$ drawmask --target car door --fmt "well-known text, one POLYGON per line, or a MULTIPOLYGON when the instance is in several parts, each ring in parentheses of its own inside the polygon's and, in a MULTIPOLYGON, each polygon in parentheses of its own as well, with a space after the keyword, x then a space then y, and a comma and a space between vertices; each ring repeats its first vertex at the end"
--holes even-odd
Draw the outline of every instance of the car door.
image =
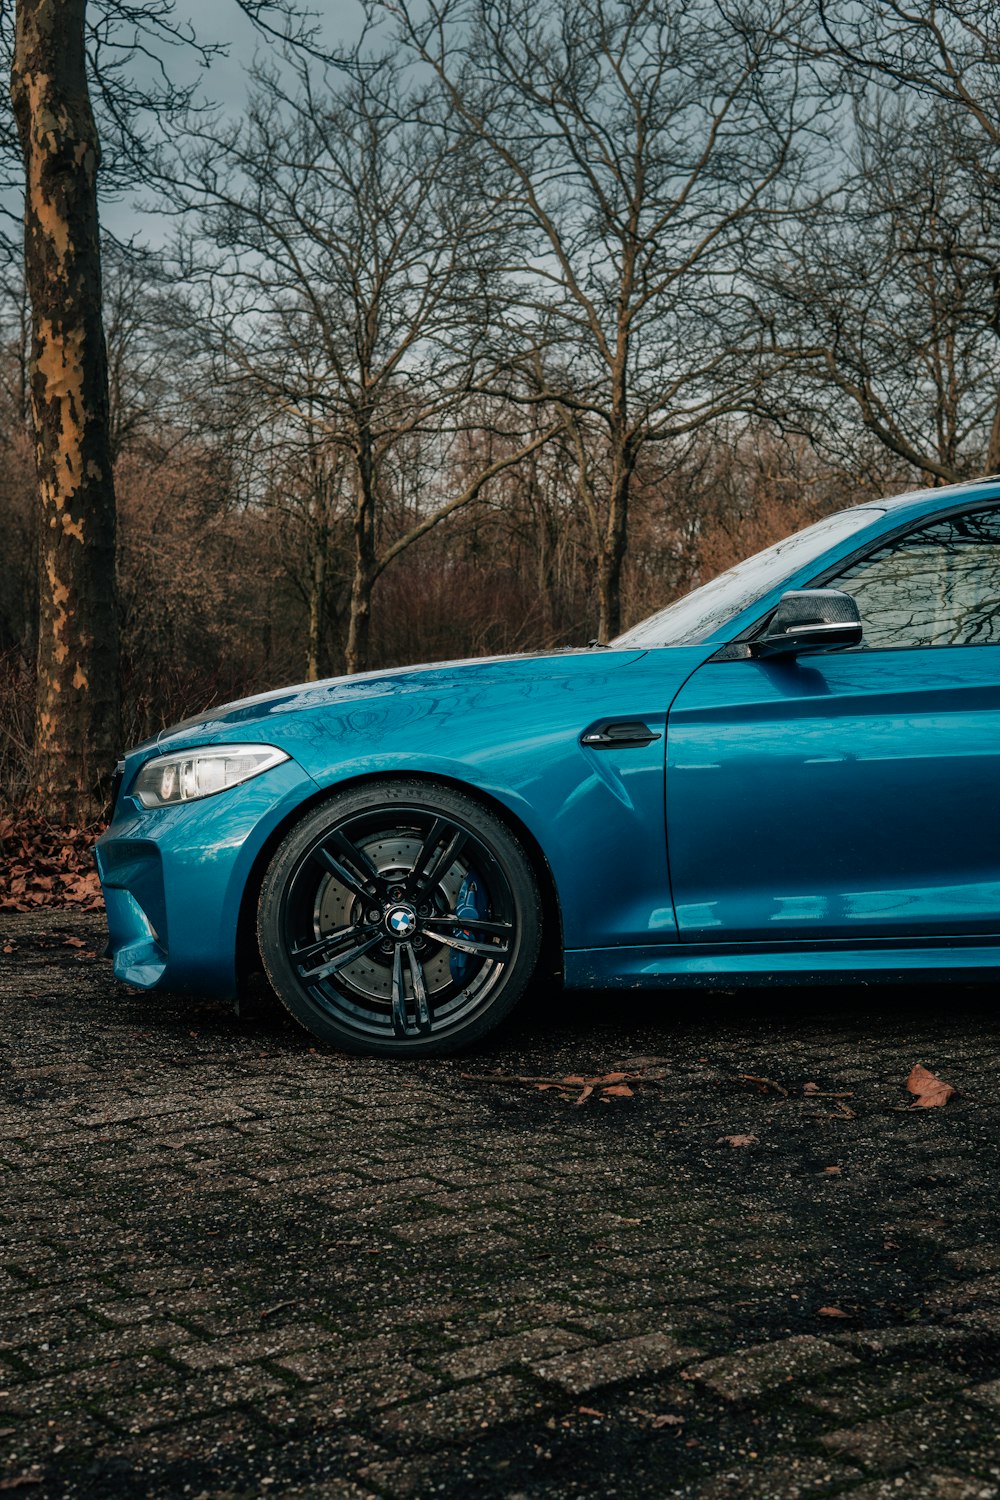
POLYGON ((772 661, 720 652, 692 675, 671 705, 667 737, 666 810, 670 876, 680 941, 705 943, 885 940, 1000 932, 1000 509, 981 508, 945 516, 897 536, 814 583, 839 588, 856 598, 865 632, 861 648, 772 661))

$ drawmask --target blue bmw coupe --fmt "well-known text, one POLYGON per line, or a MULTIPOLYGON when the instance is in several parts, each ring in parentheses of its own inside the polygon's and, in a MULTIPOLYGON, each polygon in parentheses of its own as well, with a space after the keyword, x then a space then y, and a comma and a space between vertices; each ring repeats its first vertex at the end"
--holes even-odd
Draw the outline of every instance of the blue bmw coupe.
POLYGON ((600 648, 413 667, 292 687, 213 709, 130 751, 118 769, 113 820, 97 847, 116 976, 134 986, 235 994, 250 967, 262 965, 281 1000, 310 1032, 348 1051, 400 1056, 444 1053, 479 1039, 513 1007, 543 956, 570 986, 610 988, 994 975, 1000 963, 1000 477, 861 505, 834 515, 753 557, 600 648))

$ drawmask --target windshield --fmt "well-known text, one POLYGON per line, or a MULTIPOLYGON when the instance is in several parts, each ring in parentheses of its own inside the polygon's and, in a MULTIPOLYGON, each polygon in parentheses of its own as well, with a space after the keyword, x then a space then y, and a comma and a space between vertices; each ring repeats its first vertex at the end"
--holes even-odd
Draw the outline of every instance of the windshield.
POLYGON ((650 647, 700 643, 766 593, 842 539, 869 524, 879 512, 877 507, 864 507, 836 513, 750 557, 635 626, 608 644, 614 647, 650 647))

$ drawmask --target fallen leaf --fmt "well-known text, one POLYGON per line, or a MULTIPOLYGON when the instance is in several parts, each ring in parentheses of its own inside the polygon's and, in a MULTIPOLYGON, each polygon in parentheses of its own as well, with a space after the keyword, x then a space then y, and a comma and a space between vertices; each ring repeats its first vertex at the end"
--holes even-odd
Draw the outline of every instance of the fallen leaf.
POLYGON ((838 1165, 831 1165, 822 1169, 822 1175, 842 1175, 842 1168, 838 1165))
POLYGON ((663 1413, 653 1417, 651 1424, 653 1428, 658 1429, 670 1426, 679 1426, 684 1424, 685 1418, 682 1416, 670 1413, 663 1413))
POLYGON ((912 1108, 922 1108, 944 1106, 956 1092, 954 1087, 939 1078, 921 1065, 916 1063, 907 1079, 906 1086, 909 1092, 915 1096, 912 1108))
POLYGON ((818 1315, 830 1318, 843 1319, 847 1318, 849 1315, 836 1306, 825 1306, 818 1309, 818 1315))
POLYGON ((621 1097, 634 1097, 634 1090, 626 1084, 617 1084, 604 1087, 603 1092, 604 1096, 621 1097))
POLYGON ((604 1412, 584 1406, 581 1406, 577 1408, 579 1414, 596 1418, 603 1418, 604 1412))
POLYGON ((758 1138, 752 1135, 732 1135, 719 1138, 717 1144, 727 1143, 732 1147, 747 1147, 758 1143, 758 1138))
POLYGON ((753 1084, 765 1092, 774 1092, 786 1098, 788 1097, 788 1090, 779 1083, 767 1077, 745 1074, 739 1075, 740 1080, 753 1084))
POLYGON ((819 1092, 819 1085, 814 1082, 806 1082, 803 1086, 803 1093, 812 1094, 819 1092))
POLYGON ((593 1086, 589 1084, 584 1087, 575 1101, 576 1106, 584 1104, 587 1099, 593 1094, 594 1090, 593 1086))

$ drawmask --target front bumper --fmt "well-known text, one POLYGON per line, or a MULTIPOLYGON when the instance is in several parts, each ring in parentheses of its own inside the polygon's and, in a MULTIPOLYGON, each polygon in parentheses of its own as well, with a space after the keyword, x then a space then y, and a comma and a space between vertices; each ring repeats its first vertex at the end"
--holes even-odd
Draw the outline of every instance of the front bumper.
POLYGON ((129 795, 120 796, 110 826, 98 842, 95 853, 107 911, 110 955, 116 977, 138 988, 191 989, 230 998, 235 992, 238 923, 244 891, 259 854, 298 807, 318 789, 316 782, 291 759, 238 786, 209 797, 165 809, 145 809, 129 795))

